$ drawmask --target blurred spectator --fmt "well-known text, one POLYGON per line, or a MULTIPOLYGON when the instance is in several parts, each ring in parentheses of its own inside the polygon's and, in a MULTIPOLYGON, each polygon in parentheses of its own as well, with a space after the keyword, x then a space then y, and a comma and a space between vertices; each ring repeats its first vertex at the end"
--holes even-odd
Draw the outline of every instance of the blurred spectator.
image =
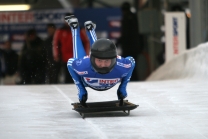
POLYGON ((45 55, 44 50, 42 45, 43 41, 37 36, 36 31, 35 29, 29 29, 26 34, 25 43, 22 50, 20 60, 20 74, 22 81, 21 83, 24 84, 41 84, 45 82, 45 55))
POLYGON ((2 84, 2 78, 4 77, 5 69, 5 63, 3 55, 3 51, 0 47, 0 84, 2 84))
POLYGON ((5 69, 3 74, 4 76, 3 84, 15 84, 16 75, 18 68, 18 55, 15 51, 11 49, 11 44, 10 40, 4 42, 3 55, 5 69))
MULTIPOLYGON (((124 2, 121 7, 122 14, 121 25, 121 36, 117 41, 116 45, 119 46, 121 46, 122 54, 121 54, 123 57, 132 56, 135 60, 137 64, 137 59, 138 55, 142 52, 141 36, 139 35, 138 28, 138 23, 136 14, 131 12, 130 7, 131 9, 130 3, 128 2, 124 2)), ((135 68, 132 74, 131 81, 136 81, 138 80, 137 67, 136 65, 135 68)))
POLYGON ((11 47, 11 43, 10 41, 6 41, 4 44, 4 52, 3 50, 4 54, 4 57, 6 70, 5 71, 5 75, 13 75, 17 72, 18 64, 18 53, 17 55, 16 51, 12 50, 11 47))
MULTIPOLYGON (((59 60, 62 64, 62 68, 65 79, 64 83, 73 83, 73 80, 68 72, 67 65, 67 63, 68 59, 73 57, 73 50, 72 35, 71 30, 67 23, 64 21, 65 22, 63 26, 59 29, 57 29, 54 35, 53 44, 53 54, 54 60, 58 62, 59 60)), ((85 48, 87 54, 89 54, 89 51, 90 47, 88 39, 84 28, 81 28, 80 31, 80 36, 83 44, 85 48)), ((70 13, 68 13, 64 16, 68 16, 73 15, 70 13)))
POLYGON ((47 38, 44 42, 44 45, 46 57, 46 79, 49 84, 59 83, 58 82, 58 78, 60 70, 60 62, 58 62, 54 61, 53 56, 52 47, 53 49, 52 41, 53 43, 53 37, 56 30, 56 28, 55 24, 51 23, 50 22, 47 26, 48 37, 47 38))

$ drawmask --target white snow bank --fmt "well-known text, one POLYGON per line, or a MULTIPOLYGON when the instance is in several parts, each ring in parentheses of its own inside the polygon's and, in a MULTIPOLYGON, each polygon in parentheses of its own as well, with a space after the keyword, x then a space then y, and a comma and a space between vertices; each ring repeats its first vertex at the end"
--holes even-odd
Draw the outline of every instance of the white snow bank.
POLYGON ((170 61, 166 63, 161 66, 155 71, 147 78, 147 81, 160 80, 179 79, 185 78, 204 79, 208 79, 208 42, 198 45, 198 46, 187 51, 175 57, 170 61))

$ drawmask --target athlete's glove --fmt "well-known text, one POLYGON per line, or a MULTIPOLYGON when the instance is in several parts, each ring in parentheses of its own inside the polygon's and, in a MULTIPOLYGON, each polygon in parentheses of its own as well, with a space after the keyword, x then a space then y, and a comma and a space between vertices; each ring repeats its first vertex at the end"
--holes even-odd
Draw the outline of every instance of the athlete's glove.
POLYGON ((83 94, 81 101, 80 99, 80 103, 83 107, 87 108, 88 107, 86 103, 87 99, 87 94, 85 94, 84 96, 83 94))
POLYGON ((120 101, 119 106, 123 106, 123 99, 126 98, 127 94, 126 89, 122 88, 118 88, 117 93, 118 98, 120 101))

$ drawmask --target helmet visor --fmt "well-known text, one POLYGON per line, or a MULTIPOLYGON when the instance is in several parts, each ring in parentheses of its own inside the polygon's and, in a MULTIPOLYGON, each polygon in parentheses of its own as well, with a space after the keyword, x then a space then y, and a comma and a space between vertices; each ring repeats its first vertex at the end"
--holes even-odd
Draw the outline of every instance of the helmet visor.
POLYGON ((95 57, 91 55, 91 59, 90 57, 92 65, 92 66, 95 71, 101 74, 106 74, 110 72, 113 68, 116 63, 116 58, 108 59, 101 59, 95 58, 95 57))

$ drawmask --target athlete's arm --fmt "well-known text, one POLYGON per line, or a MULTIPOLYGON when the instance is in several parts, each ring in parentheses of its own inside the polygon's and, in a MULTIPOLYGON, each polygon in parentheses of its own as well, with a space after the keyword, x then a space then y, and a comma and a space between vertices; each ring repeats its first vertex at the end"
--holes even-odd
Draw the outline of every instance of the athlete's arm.
POLYGON ((77 74, 72 65, 73 65, 74 60, 75 60, 74 58, 70 58, 67 63, 68 70, 70 73, 73 79, 76 86, 77 86, 78 92, 78 97, 80 102, 84 101, 85 103, 87 99, 87 90, 86 90, 84 85, 83 84, 82 79, 81 81, 81 76, 77 74))
POLYGON ((121 84, 120 84, 118 89, 117 92, 118 98, 119 100, 122 99, 126 98, 127 96, 126 88, 127 84, 130 80, 131 76, 135 66, 135 61, 133 57, 127 57, 124 59, 128 59, 130 61, 131 65, 131 66, 127 75, 121 79, 121 84))

